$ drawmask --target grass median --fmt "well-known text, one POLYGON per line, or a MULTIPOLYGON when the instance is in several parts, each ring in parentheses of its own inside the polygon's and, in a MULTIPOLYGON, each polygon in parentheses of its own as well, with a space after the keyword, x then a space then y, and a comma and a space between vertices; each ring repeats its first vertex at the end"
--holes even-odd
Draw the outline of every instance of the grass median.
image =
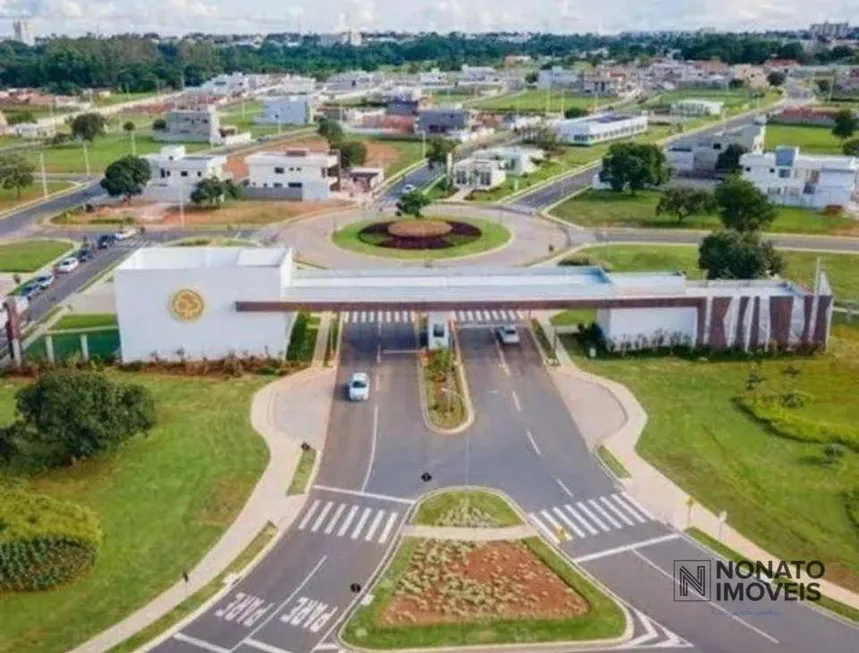
POLYGON ((481 489, 464 488, 436 493, 427 497, 420 502, 411 522, 417 525, 449 527, 504 527, 521 525, 522 521, 517 512, 500 495, 481 489))
POLYGON ((9 273, 33 273, 72 249, 73 244, 66 240, 38 239, 12 241, 0 245, 0 272, 9 273))

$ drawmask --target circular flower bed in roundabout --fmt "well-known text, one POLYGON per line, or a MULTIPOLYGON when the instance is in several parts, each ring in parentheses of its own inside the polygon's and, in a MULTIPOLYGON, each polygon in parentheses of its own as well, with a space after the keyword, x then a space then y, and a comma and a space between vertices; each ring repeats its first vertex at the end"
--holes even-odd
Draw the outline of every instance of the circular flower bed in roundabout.
POLYGON ((503 246, 511 239, 511 233, 500 224, 486 220, 472 219, 452 219, 437 217, 401 218, 393 220, 380 220, 359 222, 348 225, 334 233, 332 239, 335 244, 346 249, 381 256, 408 258, 414 257, 447 258, 476 254, 503 246))

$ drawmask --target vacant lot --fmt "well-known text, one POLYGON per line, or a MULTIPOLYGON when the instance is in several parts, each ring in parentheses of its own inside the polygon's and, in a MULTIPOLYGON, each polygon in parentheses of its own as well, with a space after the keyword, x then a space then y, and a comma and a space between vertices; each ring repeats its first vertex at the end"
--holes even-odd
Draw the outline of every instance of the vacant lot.
POLYGON ((597 108, 609 105, 618 100, 614 98, 598 98, 562 91, 558 91, 530 89, 524 92, 478 100, 469 106, 478 109, 530 113, 563 113, 564 110, 575 107, 592 111, 597 108))
POLYGON ((766 130, 765 149, 771 150, 779 146, 799 147, 802 152, 810 154, 842 154, 842 142, 832 134, 831 129, 826 127, 768 124, 766 130))
MULTIPOLYGON (((23 483, 25 488, 85 505, 98 512, 105 535, 100 557, 92 574, 69 585, 49 592, 5 595, 0 603, 0 652, 54 653, 68 650, 134 611, 180 579, 183 571, 191 570, 237 515, 267 462, 267 448, 249 424, 250 398, 267 381, 259 377, 225 381, 116 374, 117 379, 138 382, 150 388, 156 399, 158 423, 148 436, 137 438, 117 451, 70 467, 30 476, 0 467, 1 482, 23 483)), ((4 425, 12 420, 14 395, 20 383, 7 381, 0 385, 0 419, 4 425)))
MULTIPOLYGON (((13 189, 0 188, 0 212, 7 211, 14 208, 20 204, 31 201, 40 199, 44 196, 44 192, 40 177, 37 176, 33 184, 21 190, 20 195, 13 189)), ((46 186, 49 194, 68 189, 73 185, 68 182, 55 180, 48 180, 46 186)))
POLYGON ((33 239, 10 242, 0 244, 0 272, 19 272, 23 273, 34 272, 46 265, 72 248, 72 243, 64 240, 33 239))

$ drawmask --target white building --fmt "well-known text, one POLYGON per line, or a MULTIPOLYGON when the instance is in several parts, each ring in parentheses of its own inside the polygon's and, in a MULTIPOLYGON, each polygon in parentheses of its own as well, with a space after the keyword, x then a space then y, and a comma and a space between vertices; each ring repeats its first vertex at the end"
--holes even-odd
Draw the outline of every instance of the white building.
POLYGON ((248 93, 252 90, 251 76, 238 72, 227 74, 221 74, 206 81, 199 87, 199 91, 210 94, 223 96, 240 95, 248 93))
POLYGON ((506 173, 515 176, 522 176, 534 172, 537 168, 537 163, 545 158, 541 149, 518 146, 484 148, 473 153, 473 158, 490 159, 498 161, 506 173))
POLYGON ((457 75, 458 80, 464 84, 495 83, 501 81, 501 74, 494 68, 490 66, 471 66, 463 64, 460 71, 457 75))
POLYGON ((23 19, 13 21, 13 27, 14 39, 28 46, 33 47, 35 44, 35 39, 30 21, 23 19))
POLYGON ((599 114, 576 119, 562 120, 555 124, 555 129, 560 139, 567 144, 582 145, 587 145, 634 136, 646 132, 648 127, 648 119, 646 115, 628 116, 613 114, 599 114))
POLYGON ((310 95, 291 95, 280 97, 269 97, 263 98, 263 113, 256 118, 255 122, 261 124, 298 125, 306 125, 312 123, 315 117, 315 98, 310 95))
POLYGON ((696 117, 707 116, 717 116, 721 115, 724 105, 722 101, 714 101, 702 99, 691 98, 679 100, 671 105, 671 113, 676 115, 696 117))
POLYGON ((835 39, 839 39, 848 37, 852 30, 847 22, 836 23, 824 22, 810 25, 809 32, 812 38, 835 39))
POLYGON ((195 359, 221 359, 231 355, 284 357, 295 313, 244 313, 236 311, 236 302, 280 298, 293 272, 291 251, 283 248, 152 247, 138 249, 113 272, 123 361, 195 359))
POLYGON ((245 159, 249 172, 246 193, 249 197, 313 201, 329 199, 338 182, 337 170, 338 164, 338 157, 336 153, 326 152, 314 152, 305 149, 289 149, 283 152, 266 151, 253 153, 245 159))
POLYGON ((674 169, 681 172, 713 172, 716 168, 719 155, 733 145, 738 145, 744 148, 746 152, 759 154, 763 152, 765 140, 766 127, 765 123, 751 123, 740 127, 720 132, 712 135, 696 136, 681 140, 669 146, 665 152, 668 163, 674 169))
POLYGON ((821 209, 829 206, 848 207, 855 206, 859 200, 857 189, 859 182, 859 159, 847 156, 815 155, 800 154, 799 148, 779 147, 773 152, 743 155, 740 160, 743 178, 749 180, 773 202, 777 204, 821 209))
POLYGON ((326 90, 335 91, 369 90, 379 85, 382 81, 382 77, 378 74, 359 70, 360 71, 348 71, 332 75, 325 81, 326 90))
POLYGON ((502 162, 497 159, 475 155, 454 163, 452 173, 453 186, 459 189, 490 190, 503 184, 507 176, 502 162))
POLYGON ((574 69, 565 69, 559 66, 555 66, 550 69, 539 70, 536 85, 538 89, 581 89, 582 77, 581 71, 574 69))
POLYGON ((147 155, 143 157, 148 161, 151 171, 151 178, 142 195, 145 200, 175 202, 190 200, 190 195, 197 183, 204 178, 214 177, 220 179, 226 179, 231 176, 225 170, 227 159, 226 155, 193 154, 187 155, 185 145, 162 146, 160 153, 147 155))

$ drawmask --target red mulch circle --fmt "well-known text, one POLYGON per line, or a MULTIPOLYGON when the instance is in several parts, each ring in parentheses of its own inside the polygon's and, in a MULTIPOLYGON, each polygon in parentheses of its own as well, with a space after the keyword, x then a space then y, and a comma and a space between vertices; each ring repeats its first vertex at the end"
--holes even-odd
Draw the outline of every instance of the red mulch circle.
POLYGON ((436 223, 442 222, 449 226, 449 230, 443 234, 420 236, 404 236, 393 233, 390 228, 396 221, 375 222, 359 230, 358 237, 361 241, 378 247, 405 250, 430 250, 445 249, 473 242, 482 236, 482 231, 477 227, 471 224, 454 220, 432 220, 436 223))

